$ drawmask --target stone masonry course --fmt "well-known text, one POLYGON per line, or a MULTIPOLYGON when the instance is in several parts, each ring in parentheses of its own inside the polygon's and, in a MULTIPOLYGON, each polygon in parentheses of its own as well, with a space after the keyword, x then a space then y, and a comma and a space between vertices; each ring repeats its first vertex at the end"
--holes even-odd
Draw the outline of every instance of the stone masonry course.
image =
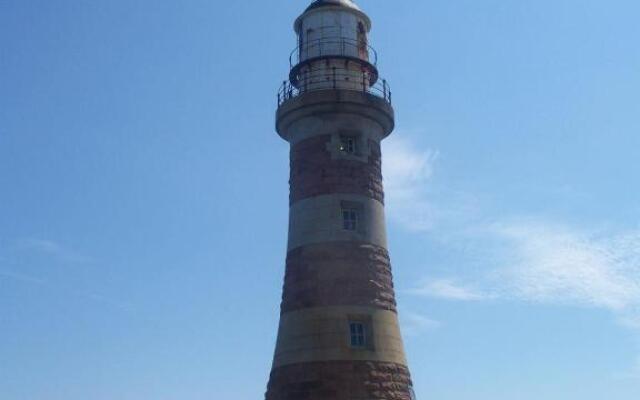
POLYGON ((369 244, 354 242, 330 242, 300 247, 290 251, 287 257, 284 287, 281 309, 283 313, 304 308, 343 305, 367 306, 396 312, 396 305, 392 273, 389 256, 386 249, 369 244))
POLYGON ((399 364, 364 361, 328 361, 322 362, 298 364, 277 368, 272 371, 270 381, 265 400, 410 400, 412 383, 408 369, 404 366, 399 364))
POLYGON ((382 183, 380 145, 375 141, 369 139, 365 145, 369 147, 370 153, 365 162, 355 159, 333 157, 327 147, 331 140, 331 135, 319 135, 292 145, 290 155, 290 204, 302 199, 325 194, 343 193, 364 195, 384 203, 384 195, 382 183))

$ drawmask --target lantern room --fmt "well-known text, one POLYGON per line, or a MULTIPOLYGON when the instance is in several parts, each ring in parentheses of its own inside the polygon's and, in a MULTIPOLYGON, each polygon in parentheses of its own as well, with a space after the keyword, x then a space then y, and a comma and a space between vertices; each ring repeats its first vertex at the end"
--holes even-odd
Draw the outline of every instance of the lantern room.
POLYGON ((368 61, 369 57, 368 51, 368 41, 367 37, 371 27, 370 19, 350 0, 323 0, 312 3, 302 15, 297 19, 294 27, 298 37, 299 62, 315 57, 330 55, 338 55, 364 59, 368 61))
POLYGON ((366 89, 378 81, 378 72, 376 68, 377 55, 368 42, 368 35, 371 28, 371 22, 368 16, 362 12, 352 0, 317 0, 311 4, 296 21, 294 26, 299 44, 290 57, 291 67, 290 82, 299 89, 315 89, 327 86, 333 86, 337 88, 366 89))

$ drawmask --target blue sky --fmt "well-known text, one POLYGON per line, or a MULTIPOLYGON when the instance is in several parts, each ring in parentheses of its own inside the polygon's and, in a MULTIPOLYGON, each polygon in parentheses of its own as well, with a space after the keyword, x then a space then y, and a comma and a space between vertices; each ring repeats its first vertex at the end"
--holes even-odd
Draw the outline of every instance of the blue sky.
MULTIPOLYGON (((305 1, 48 1, 0 0, 0 392, 5 400, 257 399, 264 394, 274 345, 286 247, 288 148, 274 132, 275 91, 288 72, 288 54, 296 44, 291 22, 306 5, 305 1)), ((640 388, 640 118, 640 52, 638 48, 640 3, 630 0, 461 0, 361 1, 374 22, 371 44, 378 50, 381 74, 391 82, 398 129, 383 147, 390 244, 405 340, 418 398, 440 400, 635 399, 640 388)))

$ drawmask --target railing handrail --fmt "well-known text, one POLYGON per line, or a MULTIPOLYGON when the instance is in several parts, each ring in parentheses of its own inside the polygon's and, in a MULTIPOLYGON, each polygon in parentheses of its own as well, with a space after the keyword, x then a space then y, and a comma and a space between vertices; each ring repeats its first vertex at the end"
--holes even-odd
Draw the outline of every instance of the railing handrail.
POLYGON ((311 92, 329 90, 340 90, 357 91, 367 93, 383 99, 390 104, 392 103, 392 96, 391 89, 387 81, 383 79, 379 80, 373 84, 370 83, 371 76, 366 72, 352 70, 348 70, 335 67, 331 69, 317 69, 303 74, 297 87, 285 80, 280 87, 277 96, 279 106, 288 100, 295 98, 304 93, 311 92))
POLYGON ((319 56, 351 56, 347 52, 347 45, 349 50, 365 48, 367 55, 367 59, 363 59, 373 65, 377 65, 377 58, 378 58, 376 50, 365 41, 341 36, 330 37, 325 37, 305 42, 302 46, 298 45, 291 53, 289 59, 291 68, 301 62, 301 57, 302 53, 307 52, 311 49, 319 48, 319 56), (323 55, 323 46, 336 45, 336 44, 341 45, 340 52, 330 51, 323 55))

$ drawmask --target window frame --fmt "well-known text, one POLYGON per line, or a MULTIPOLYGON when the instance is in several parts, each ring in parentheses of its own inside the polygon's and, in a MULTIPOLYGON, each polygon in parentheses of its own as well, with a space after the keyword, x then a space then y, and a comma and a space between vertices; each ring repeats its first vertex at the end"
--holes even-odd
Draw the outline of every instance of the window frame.
POLYGON ((364 322, 360 321, 349 321, 349 342, 351 348, 360 349, 366 349, 368 345, 367 340, 367 326, 364 322))
POLYGON ((351 135, 340 135, 340 146, 339 148, 342 153, 349 155, 358 155, 358 140, 357 136, 351 135))
POLYGON ((341 211, 342 221, 342 226, 343 230, 353 232, 357 232, 359 227, 360 216, 360 212, 357 208, 349 207, 342 207, 341 211))

